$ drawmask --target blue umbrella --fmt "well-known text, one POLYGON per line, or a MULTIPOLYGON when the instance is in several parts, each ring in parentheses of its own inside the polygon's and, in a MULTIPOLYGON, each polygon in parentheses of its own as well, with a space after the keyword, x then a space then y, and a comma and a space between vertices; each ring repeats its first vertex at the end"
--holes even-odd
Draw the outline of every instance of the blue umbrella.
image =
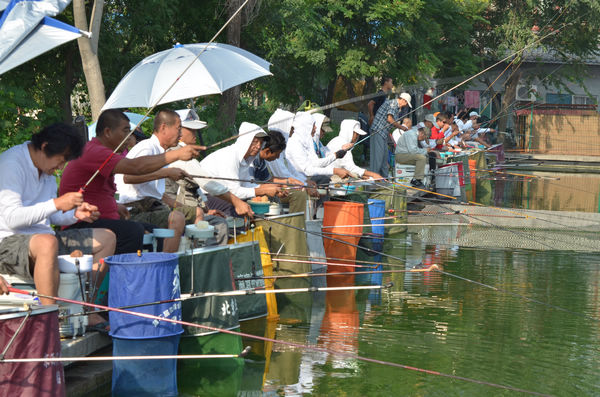
POLYGON ((0 74, 5 72, 33 58, 62 44, 85 35, 89 34, 62 22, 48 17, 59 14, 72 0, 13 0, 8 3, 4 0, 0 0, 0 9, 4 9, 0 21, 0 74))
MULTIPOLYGON (((124 112, 127 117, 129 118, 130 122, 130 129, 134 129, 140 121, 144 122, 151 119, 149 118, 151 117, 145 117, 144 115, 136 114, 137 113, 124 112)), ((96 126, 97 122, 94 122, 88 126, 88 134, 90 140, 96 136, 96 126)))

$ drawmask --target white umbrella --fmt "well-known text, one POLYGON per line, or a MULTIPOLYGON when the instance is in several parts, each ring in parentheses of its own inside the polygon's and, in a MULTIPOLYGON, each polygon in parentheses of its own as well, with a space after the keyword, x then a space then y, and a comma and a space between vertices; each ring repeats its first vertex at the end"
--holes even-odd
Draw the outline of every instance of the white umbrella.
POLYGON ((76 39, 87 33, 50 17, 45 17, 34 29, 29 35, 22 40, 5 58, 0 61, 0 74, 4 73, 24 63, 37 56, 69 41, 76 39))
MULTIPOLYGON (((142 124, 146 121, 151 119, 150 117, 146 117, 142 115, 135 113, 127 112, 123 112, 129 119, 130 123, 130 127, 133 131, 138 124, 142 124)), ((97 121, 88 125, 88 136, 90 140, 96 136, 96 129, 97 121)))
POLYGON ((0 74, 23 63, 36 56, 70 40, 81 37, 82 33, 78 29, 48 17, 58 14, 69 4, 71 0, 14 0, 10 1, 0 0, 0 10, 4 10, 0 19, 0 74))
POLYGON ((162 51, 146 58, 133 67, 119 83, 102 109, 134 107, 150 107, 161 104, 195 97, 221 93, 230 88, 265 75, 271 75, 269 69, 270 63, 259 57, 247 51, 231 45, 216 43, 210 44, 202 54, 194 61, 192 66, 185 72, 165 96, 160 100, 167 90, 205 47, 206 43, 176 45, 171 49, 162 51))

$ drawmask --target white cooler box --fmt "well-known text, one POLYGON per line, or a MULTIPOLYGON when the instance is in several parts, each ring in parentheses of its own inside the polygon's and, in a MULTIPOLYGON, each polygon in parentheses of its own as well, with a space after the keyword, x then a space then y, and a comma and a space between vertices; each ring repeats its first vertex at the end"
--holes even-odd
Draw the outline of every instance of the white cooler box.
MULTIPOLYGON (((415 165, 399 164, 395 164, 395 170, 394 176, 396 177, 396 181, 400 183, 407 184, 414 178, 415 165)), ((427 163, 425 166, 425 177, 423 182, 427 187, 430 181, 429 170, 429 166, 427 163)))
POLYGON ((440 167, 435 171, 436 177, 436 192, 447 195, 457 197, 461 197, 461 187, 465 183, 461 183, 462 163, 452 163, 440 167))

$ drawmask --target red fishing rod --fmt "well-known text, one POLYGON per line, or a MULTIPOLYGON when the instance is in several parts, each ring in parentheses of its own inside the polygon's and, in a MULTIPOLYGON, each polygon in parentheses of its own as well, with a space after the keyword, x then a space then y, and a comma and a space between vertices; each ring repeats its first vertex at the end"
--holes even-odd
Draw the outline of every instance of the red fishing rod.
POLYGON ((10 292, 40 297, 50 299, 106 310, 113 311, 134 316, 160 321, 213 331, 274 343, 280 344, 292 347, 320 352, 372 363, 390 366, 423 373, 484 385, 491 387, 534 395, 539 396, 550 396, 546 394, 505 385, 459 376, 397 363, 374 359, 350 353, 297 343, 280 340, 224 329, 198 324, 180 320, 176 320, 144 313, 140 313, 111 307, 41 294, 9 287, 10 292))

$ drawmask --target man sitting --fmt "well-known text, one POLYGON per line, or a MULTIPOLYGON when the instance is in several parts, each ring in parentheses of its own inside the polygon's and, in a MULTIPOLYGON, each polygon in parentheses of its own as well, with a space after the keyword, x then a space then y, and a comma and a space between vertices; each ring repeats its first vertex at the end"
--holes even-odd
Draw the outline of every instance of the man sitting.
POLYGON ((86 144, 82 156, 75 160, 69 162, 62 176, 60 186, 60 194, 79 191, 95 171, 99 169, 106 159, 111 157, 83 193, 85 201, 98 206, 101 217, 90 224, 79 222, 69 228, 80 228, 84 227, 105 228, 112 230, 117 235, 117 244, 116 253, 127 253, 136 252, 143 248, 143 236, 145 229, 145 224, 129 220, 130 214, 125 206, 117 204, 115 197, 116 187, 114 181, 115 174, 140 175, 152 173, 177 160, 189 160, 198 153, 198 147, 192 146, 172 152, 132 158, 127 158, 121 154, 112 154, 130 132, 130 125, 129 120, 123 112, 117 109, 109 109, 102 112, 97 122, 96 137, 86 144))
MULTIPOLYGON (((207 203, 207 198, 202 190, 231 204, 238 215, 253 215, 249 205, 231 193, 228 188, 217 180, 207 180, 199 176, 209 176, 201 166, 199 160, 191 159, 187 161, 177 161, 169 166, 184 170, 189 175, 178 181, 166 180, 166 188, 165 195, 169 198, 169 202, 186 214, 186 222, 191 223, 191 217, 195 217, 194 222, 201 220, 207 221, 211 225, 215 227, 216 239, 208 239, 207 245, 219 244, 223 245, 227 244, 228 230, 227 223, 224 218, 225 214, 217 209, 211 209, 207 203), (195 209, 200 209, 199 214, 195 209)), ((177 111, 182 120, 181 137, 177 147, 183 147, 196 144, 199 129, 203 127, 194 110, 189 109, 177 111)), ((177 149, 172 148, 168 151, 177 149)))
MULTIPOLYGON (((341 122, 339 135, 331 140, 327 145, 327 148, 334 153, 342 150, 345 145, 349 143, 353 145, 358 141, 359 136, 363 136, 367 133, 361 129, 359 120, 347 119, 341 122)), ((351 151, 346 151, 344 156, 334 161, 334 166, 345 169, 350 173, 365 179, 369 178, 378 179, 383 179, 379 174, 364 169, 355 165, 351 151)))
MULTIPOLYGON (((318 152, 313 138, 317 130, 315 119, 311 114, 303 112, 298 112, 293 123, 294 133, 288 142, 286 149, 286 156, 291 165, 306 179, 309 178, 318 183, 328 183, 332 175, 338 175, 341 179, 346 177, 350 174, 345 169, 333 166, 333 162, 337 159, 338 154, 334 153, 328 153, 324 155, 318 152)), ((346 144, 345 150, 350 148, 353 144, 346 144)), ((340 157, 346 154, 339 153, 340 157)))
MULTIPOLYGON (((165 191, 165 178, 176 180, 183 178, 186 174, 182 169, 165 167, 142 175, 120 174, 114 176, 119 196, 118 202, 128 207, 132 220, 151 224, 159 227, 172 229, 175 233, 174 237, 165 239, 163 247, 164 252, 174 252, 178 250, 180 241, 185 225, 185 217, 181 212, 173 210, 162 201, 165 191)), ((175 146, 179 140, 181 128, 181 121, 179 115, 171 110, 162 110, 155 116, 153 136, 138 143, 128 153, 126 159, 134 159, 139 157, 160 155, 171 156, 165 153, 166 149, 175 146)), ((203 147, 195 146, 190 146, 178 150, 195 154, 203 147)), ((177 150, 172 156, 177 157, 177 150)))
MULTIPOLYGON (((31 141, 15 146, 0 155, 0 272, 33 279, 39 294, 53 297, 57 296, 59 283, 59 271, 57 255, 70 254, 79 249, 83 254, 93 254, 95 264, 94 269, 98 274, 96 287, 99 286, 107 269, 105 264, 97 266, 98 260, 114 253, 115 245, 115 234, 108 229, 82 229, 54 232, 51 225, 69 225, 79 221, 91 222, 98 219, 99 214, 96 207, 84 201, 82 193, 70 192, 57 197, 56 179, 54 173, 64 167, 65 162, 79 157, 83 148, 83 142, 74 127, 60 122, 46 127, 32 136, 31 141)), ((90 316, 89 324, 94 325, 103 321, 98 315, 90 316)), ((52 304, 56 301, 51 298, 40 297, 41 304, 52 304)))
POLYGON ((424 189, 425 187, 423 182, 425 167, 429 152, 433 150, 432 148, 420 148, 418 142, 423 141, 430 138, 430 131, 423 122, 419 122, 416 127, 404 132, 397 142, 395 158, 397 164, 415 164, 415 170, 414 177, 410 182, 413 187, 424 189))
POLYGON ((307 193, 304 191, 302 182, 288 175, 276 175, 270 170, 270 165, 279 158, 286 148, 286 144, 284 136, 279 131, 269 131, 264 140, 264 146, 256 157, 252 164, 247 170, 247 177, 260 182, 280 183, 287 190, 292 190, 287 196, 280 201, 285 203, 289 203, 289 213, 304 212, 306 208, 307 193), (298 188, 293 187, 297 184, 298 188))
MULTIPOLYGON (((201 161, 200 165, 207 176, 225 178, 220 182, 226 186, 232 194, 241 199, 245 200, 264 195, 272 197, 285 195, 278 184, 257 184, 249 182, 249 168, 262 148, 263 141, 267 134, 263 129, 253 123, 243 122, 239 129, 239 135, 235 143, 214 152, 201 161)), ((221 203, 209 197, 209 207, 218 208, 229 216, 235 216, 233 206, 220 199, 221 203)))

